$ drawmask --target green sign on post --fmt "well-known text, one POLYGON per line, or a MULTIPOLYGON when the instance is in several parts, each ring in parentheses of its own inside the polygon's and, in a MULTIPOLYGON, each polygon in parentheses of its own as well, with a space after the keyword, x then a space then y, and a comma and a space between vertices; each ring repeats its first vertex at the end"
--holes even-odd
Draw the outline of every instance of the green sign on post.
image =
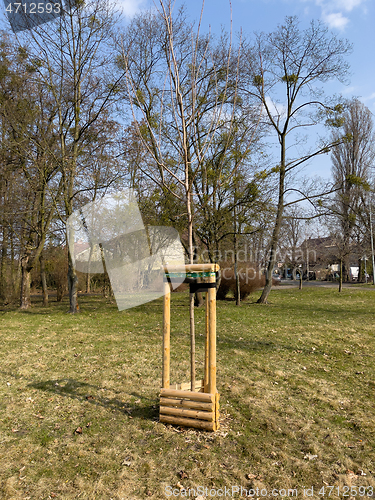
POLYGON ((172 278, 184 278, 182 277, 191 278, 202 278, 215 277, 217 273, 213 272, 189 272, 185 273, 166 273, 166 277, 167 279, 172 278))

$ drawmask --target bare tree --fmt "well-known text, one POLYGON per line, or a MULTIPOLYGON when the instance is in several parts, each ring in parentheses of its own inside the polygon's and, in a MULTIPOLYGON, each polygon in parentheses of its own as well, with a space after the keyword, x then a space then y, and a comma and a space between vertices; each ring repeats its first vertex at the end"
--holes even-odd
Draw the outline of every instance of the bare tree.
POLYGON ((232 140, 231 130, 236 102, 236 58, 233 57, 231 43, 224 36, 216 45, 210 35, 201 36, 199 25, 196 31, 188 24, 183 8, 174 16, 172 1, 160 1, 156 13, 151 11, 138 16, 129 27, 121 42, 121 63, 126 70, 129 94, 135 124, 144 147, 149 153, 153 163, 143 167, 145 172, 161 189, 165 189, 177 198, 184 202, 188 233, 188 253, 190 262, 194 261, 193 227, 195 196, 204 195, 199 185, 200 193, 195 192, 198 177, 203 182, 202 170, 207 169, 207 153, 216 143, 216 153, 220 148, 221 170, 224 174, 225 154, 232 140), (222 141, 215 141, 219 130, 222 134, 222 141))
MULTIPOLYGON (((9 161, 8 169, 3 165, 8 172, 4 177, 4 201, 8 198, 8 211, 14 210, 15 214, 12 218, 13 227, 11 232, 8 213, 8 222, 4 225, 3 252, 4 260, 8 256, 6 248, 10 233, 16 231, 16 219, 22 228, 19 232, 19 246, 18 251, 21 275, 20 290, 20 305, 23 310, 30 306, 30 273, 37 264, 45 242, 46 233, 54 211, 47 194, 47 187, 56 172, 56 167, 51 160, 50 150, 56 142, 51 130, 55 111, 46 97, 47 92, 33 79, 26 50, 18 46, 15 39, 3 36, 3 64, 6 60, 6 70, 1 82, 1 105, 0 115, 3 134, 2 138, 8 150, 8 154, 3 156, 3 160, 9 161), (21 203, 17 202, 18 197, 22 199, 21 203), (10 198, 9 188, 12 193, 10 198)), ((2 259, 2 275, 4 262, 2 259)))
MULTIPOLYGON (((334 201, 331 206, 332 213, 338 224, 340 233, 340 260, 342 267, 341 279, 349 280, 349 258, 355 227, 361 220, 361 213, 366 205, 366 193, 369 189, 370 170, 373 165, 375 157, 375 150, 374 146, 375 138, 373 127, 372 115, 369 109, 356 98, 347 103, 345 112, 343 116, 345 120, 343 127, 347 140, 335 148, 332 153, 332 172, 335 183, 339 188, 335 195, 334 201)), ((338 140, 340 136, 338 132, 332 132, 332 140, 338 140)))
MULTIPOLYGON (((82 170, 87 168, 87 162, 83 161, 86 146, 90 141, 94 123, 98 126, 99 120, 111 107, 116 99, 118 84, 124 74, 118 74, 113 64, 113 55, 111 51, 112 35, 118 16, 109 2, 105 0, 91 0, 87 2, 71 2, 63 16, 54 22, 37 27, 20 35, 20 41, 26 47, 36 75, 49 91, 56 110, 56 118, 53 123, 55 133, 59 142, 59 148, 54 157, 61 176, 63 204, 63 211, 60 215, 61 219, 67 218, 72 214, 77 190, 77 179, 82 170)), ((78 312, 77 293, 78 278, 69 253, 68 283, 71 314, 78 312)), ((105 127, 103 119, 100 126, 105 127)))
MULTIPOLYGON (((127 96, 132 109, 134 122, 140 138, 152 161, 143 167, 145 174, 151 178, 162 191, 167 191, 184 205, 184 213, 179 215, 186 218, 188 259, 191 264, 195 259, 194 238, 194 219, 197 212, 196 189, 198 177, 207 170, 206 160, 209 149, 216 145, 220 147, 222 162, 220 166, 224 177, 225 152, 231 141, 237 98, 237 85, 238 57, 234 56, 230 38, 223 35, 217 44, 210 35, 201 35, 200 21, 196 29, 188 23, 183 8, 174 14, 172 0, 159 0, 155 10, 140 15, 133 20, 119 44, 121 52, 119 63, 125 69, 127 77, 127 96), (217 141, 218 132, 222 134, 223 144, 217 141)), ((194 295, 190 295, 190 317, 192 362, 191 367, 191 383, 194 388, 195 368, 194 295)), ((214 192, 207 194, 201 191, 200 204, 206 204, 214 192)))
POLYGON ((334 106, 323 94, 323 84, 332 79, 344 80, 347 74, 348 65, 343 58, 351 49, 348 42, 337 38, 329 33, 324 25, 319 22, 312 22, 306 30, 300 30, 297 17, 287 17, 284 23, 273 32, 267 34, 263 33, 256 35, 254 43, 249 46, 247 60, 248 70, 252 79, 252 87, 246 90, 262 104, 266 121, 270 129, 277 137, 280 157, 278 162, 272 169, 277 176, 278 192, 276 210, 266 274, 266 285, 258 302, 266 303, 272 284, 272 274, 275 264, 279 235, 287 196, 295 192, 295 185, 289 185, 288 180, 291 176, 292 172, 315 156, 326 153, 336 142, 323 140, 319 146, 300 154, 302 142, 297 133, 301 128, 312 127, 322 121, 327 111, 334 114, 330 119, 330 125, 341 125, 340 117, 336 116, 342 110, 340 105, 334 106), (294 148, 295 157, 291 150, 296 143, 300 148, 294 148))

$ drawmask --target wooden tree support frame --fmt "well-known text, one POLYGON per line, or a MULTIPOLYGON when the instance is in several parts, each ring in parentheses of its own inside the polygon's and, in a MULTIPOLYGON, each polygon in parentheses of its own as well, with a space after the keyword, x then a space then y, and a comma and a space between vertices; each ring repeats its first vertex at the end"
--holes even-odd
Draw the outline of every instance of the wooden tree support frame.
MULTIPOLYGON (((163 321, 163 364, 162 387, 160 393, 160 422, 212 431, 216 431, 219 427, 219 395, 216 388, 216 287, 207 288, 206 295, 206 307, 204 380, 195 383, 194 391, 189 383, 170 386, 170 307, 171 295, 169 283, 165 281, 164 286, 163 321)), ((174 273, 187 273, 202 274, 207 278, 206 283, 216 283, 216 273, 219 269, 219 264, 193 264, 184 266, 164 269, 168 276, 174 273)))

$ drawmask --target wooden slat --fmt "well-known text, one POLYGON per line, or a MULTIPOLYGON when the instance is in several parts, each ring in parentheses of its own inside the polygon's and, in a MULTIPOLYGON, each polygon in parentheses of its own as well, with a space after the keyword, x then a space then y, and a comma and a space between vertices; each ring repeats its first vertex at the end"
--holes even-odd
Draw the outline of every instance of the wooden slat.
MULTIPOLYGON (((185 383, 177 384, 170 384, 169 389, 180 390, 189 390, 191 386, 191 383, 189 382, 183 382, 185 383)), ((198 380, 195 385, 195 389, 198 390, 202 389, 204 386, 204 380, 198 380)))
POLYGON ((209 338, 208 342, 209 348, 209 353, 208 357, 209 365, 209 370, 208 391, 213 394, 217 392, 216 389, 216 289, 210 288, 207 293, 208 293, 209 309, 209 338))
POLYGON ((213 412, 215 407, 214 403, 208 402, 200 402, 183 399, 179 399, 165 398, 161 397, 160 400, 160 405, 165 406, 182 408, 209 411, 213 412))
POLYGON ((219 401, 220 396, 217 392, 215 395, 215 416, 214 420, 216 424, 214 431, 215 429, 215 431, 219 429, 219 406, 220 408, 219 401))
POLYGON ((191 418, 201 420, 210 421, 212 422, 214 420, 215 414, 214 412, 199 411, 187 409, 178 408, 162 406, 160 408, 160 414, 174 416, 178 417, 191 418))
POLYGON ((160 397, 169 397, 174 398, 189 399, 195 401, 210 402, 214 402, 216 396, 213 394, 197 392, 187 391, 168 389, 162 388, 160 392, 160 397))
POLYGON ((190 427, 212 431, 216 428, 215 422, 209 422, 205 421, 186 418, 176 417, 168 415, 160 415, 159 421, 163 423, 168 423, 173 425, 177 425, 186 427, 190 427))
POLYGON ((219 271, 220 267, 218 264, 207 264, 201 263, 203 264, 190 264, 182 266, 165 266, 163 270, 167 273, 190 272, 215 272, 219 271))
POLYGON ((195 352, 195 332, 194 309, 195 293, 189 293, 189 302, 190 324, 190 377, 191 383, 190 390, 195 393, 196 375, 195 352))
POLYGON ((164 283, 163 315, 163 362, 162 385, 163 388, 169 388, 170 382, 170 303, 171 295, 169 285, 168 283, 164 283))
POLYGON ((209 392, 209 317, 210 319, 209 312, 209 295, 206 291, 205 304, 205 348, 204 371, 204 392, 209 392))

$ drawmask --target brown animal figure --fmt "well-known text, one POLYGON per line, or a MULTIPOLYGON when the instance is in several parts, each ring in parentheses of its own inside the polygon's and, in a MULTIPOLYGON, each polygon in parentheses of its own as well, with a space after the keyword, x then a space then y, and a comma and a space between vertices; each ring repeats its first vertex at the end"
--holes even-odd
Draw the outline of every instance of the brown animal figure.
MULTIPOLYGON (((265 285, 265 277, 261 272, 259 268, 258 269, 253 265, 249 265, 245 263, 238 266, 238 270, 240 281, 240 299, 244 300, 253 292, 264 287, 265 285)), ((219 287, 217 291, 217 300, 225 300, 229 292, 232 291, 235 296, 236 292, 236 281, 233 266, 222 263, 220 266, 221 278, 219 287)))
MULTIPOLYGON (((238 269, 240 280, 240 299, 243 300, 247 298, 250 294, 264 287, 265 285, 265 277, 255 264, 242 263, 238 265, 238 269)), ((235 296, 236 290, 236 282, 232 263, 222 263, 220 265, 220 274, 219 285, 217 291, 217 300, 225 300, 231 290, 235 296)), ((187 279, 173 292, 181 292, 186 291, 189 287, 188 282, 191 280, 187 279)), ((273 279, 273 285, 279 284, 273 279)))

